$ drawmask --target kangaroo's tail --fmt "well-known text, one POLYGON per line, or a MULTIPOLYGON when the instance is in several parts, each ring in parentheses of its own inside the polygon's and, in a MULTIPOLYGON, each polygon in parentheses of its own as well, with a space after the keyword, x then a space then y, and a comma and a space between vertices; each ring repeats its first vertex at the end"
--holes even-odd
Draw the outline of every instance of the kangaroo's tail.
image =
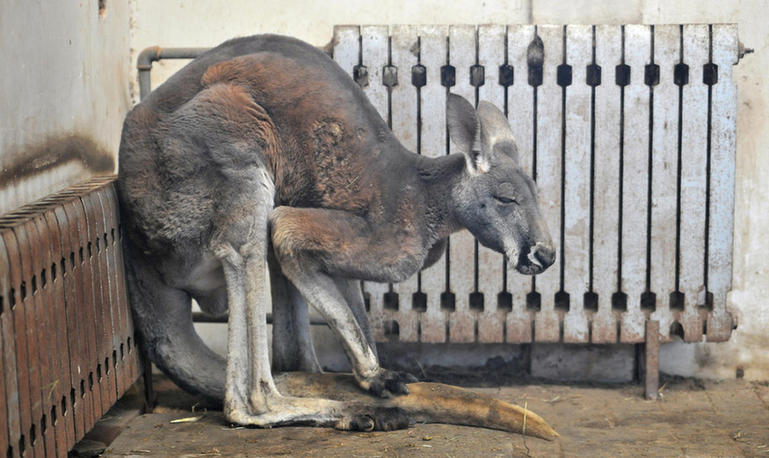
POLYGON ((396 396, 389 400, 393 405, 402 409, 419 421, 430 423, 440 423, 483 427, 525 434, 549 440, 559 437, 558 433, 540 416, 526 409, 500 400, 487 395, 474 392, 457 387, 438 383, 413 383, 408 385, 411 394, 404 396, 396 396))
POLYGON ((411 394, 394 396, 390 398, 377 398, 363 392, 351 374, 313 373, 290 372, 281 374, 274 379, 282 392, 297 396, 309 396, 333 399, 345 402, 350 406, 395 407, 402 409, 408 417, 417 422, 451 424, 481 427, 519 433, 554 441, 560 435, 538 415, 528 410, 492 397, 450 385, 423 382, 407 384, 411 394))
POLYGON ((179 386, 187 391, 221 402, 224 397, 225 373, 225 360, 205 345, 196 332, 193 326, 191 312, 191 297, 185 292, 165 285, 156 270, 125 240, 124 245, 126 280, 135 326, 152 362, 179 386))

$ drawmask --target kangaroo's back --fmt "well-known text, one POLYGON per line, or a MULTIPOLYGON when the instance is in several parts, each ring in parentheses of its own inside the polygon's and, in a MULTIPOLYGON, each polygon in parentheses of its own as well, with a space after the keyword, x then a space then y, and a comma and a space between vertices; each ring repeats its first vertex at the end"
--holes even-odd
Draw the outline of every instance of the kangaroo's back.
MULTIPOLYGON (((172 112, 191 99, 204 88, 203 77, 211 67, 238 57, 267 53, 283 57, 286 62, 293 62, 295 67, 273 68, 263 68, 265 75, 280 85, 292 80, 306 84, 318 82, 336 90, 350 93, 350 100, 362 104, 368 100, 341 68, 326 54, 321 50, 295 38, 279 35, 263 34, 229 40, 199 56, 150 93, 142 103, 155 111, 165 113, 172 112), (300 73, 288 74, 280 74, 281 70, 295 70, 300 73)), ((277 62, 266 62, 264 66, 277 62)), ((278 102, 287 100, 282 97, 278 102)), ((265 93, 271 88, 265 87, 265 93)), ((336 94, 324 94, 331 97, 336 94)))
POLYGON ((261 35, 228 41, 198 57, 155 90, 128 114, 124 126, 119 157, 121 195, 130 197, 123 204, 129 220, 139 224, 138 231, 152 240, 157 235, 160 240, 196 238, 209 228, 198 226, 213 218, 216 200, 225 198, 217 188, 234 185, 222 182, 216 171, 225 168, 244 168, 255 161, 267 167, 275 184, 275 205, 333 208, 366 213, 372 204, 380 206, 386 168, 404 161, 393 161, 392 154, 405 154, 403 149, 360 89, 336 63, 320 50, 296 39, 272 35, 261 35), (181 208, 176 218, 169 214, 168 208, 181 208), (223 155, 220 151, 224 144, 233 145, 223 155))

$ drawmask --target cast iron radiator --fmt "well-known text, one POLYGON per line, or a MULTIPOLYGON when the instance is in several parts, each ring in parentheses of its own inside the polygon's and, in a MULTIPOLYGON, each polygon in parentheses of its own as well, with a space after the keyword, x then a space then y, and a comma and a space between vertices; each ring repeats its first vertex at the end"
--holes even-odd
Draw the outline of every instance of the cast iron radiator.
POLYGON ((446 257, 419 275, 396 285, 364 283, 371 319, 377 341, 428 342, 494 342, 639 343, 645 340, 645 321, 658 321, 661 342, 676 334, 688 342, 728 340, 734 323, 726 305, 731 282, 735 164, 736 91, 731 72, 739 57, 736 25, 587 25, 391 26, 336 26, 332 57, 355 79, 405 146, 422 155, 437 156, 453 152, 446 132, 445 109, 447 92, 458 93, 472 102, 488 99, 506 113, 520 149, 522 167, 538 182, 541 206, 558 251, 556 264, 535 278, 520 275, 504 263, 502 256, 479 245, 467 231, 452 235, 446 257))
POLYGON ((0 451, 8 456, 63 456, 125 392, 140 375, 138 355, 125 289, 120 241, 121 236, 117 198, 112 177, 104 177, 73 187, 21 208, 0 218, 0 356, 2 363, 0 382, 0 451))

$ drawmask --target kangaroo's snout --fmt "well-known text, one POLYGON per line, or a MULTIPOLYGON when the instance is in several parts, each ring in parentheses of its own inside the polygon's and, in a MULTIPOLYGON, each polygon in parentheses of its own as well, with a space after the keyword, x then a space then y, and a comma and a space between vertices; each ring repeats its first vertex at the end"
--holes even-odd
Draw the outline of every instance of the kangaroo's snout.
POLYGON ((522 253, 519 257, 516 269, 521 273, 529 275, 535 275, 544 271, 554 263, 556 253, 554 248, 550 244, 546 244, 539 242, 526 253, 522 253))

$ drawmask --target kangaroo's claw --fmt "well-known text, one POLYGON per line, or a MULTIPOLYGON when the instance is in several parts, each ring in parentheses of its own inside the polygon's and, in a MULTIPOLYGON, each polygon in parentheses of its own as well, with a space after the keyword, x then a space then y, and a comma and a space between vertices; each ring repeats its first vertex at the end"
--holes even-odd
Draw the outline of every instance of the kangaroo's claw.
POLYGON ((409 394, 410 392, 407 386, 408 383, 413 383, 418 381, 414 376, 406 372, 397 371, 393 371, 385 369, 380 369, 375 376, 369 378, 361 384, 364 388, 367 388, 370 393, 376 396, 384 398, 388 398, 392 395, 409 394))

